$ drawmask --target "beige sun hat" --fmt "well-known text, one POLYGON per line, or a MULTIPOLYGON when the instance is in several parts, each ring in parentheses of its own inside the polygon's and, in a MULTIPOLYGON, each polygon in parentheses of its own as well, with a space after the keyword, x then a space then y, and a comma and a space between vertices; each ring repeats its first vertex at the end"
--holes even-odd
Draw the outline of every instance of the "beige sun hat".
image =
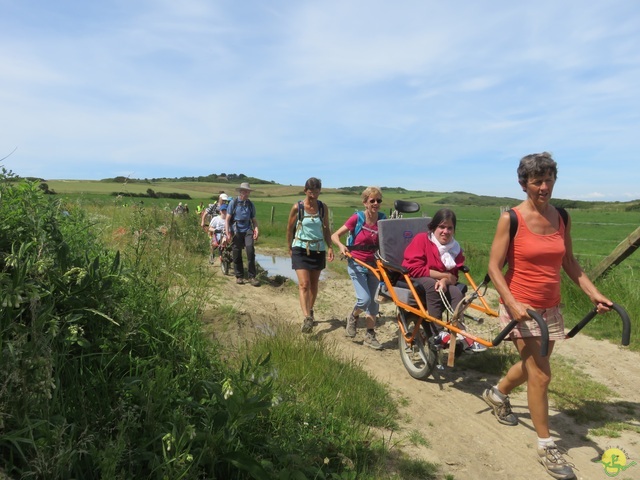
POLYGON ((250 189, 250 184, 247 182, 242 182, 238 188, 236 188, 237 191, 242 190, 252 191, 251 187, 250 189))

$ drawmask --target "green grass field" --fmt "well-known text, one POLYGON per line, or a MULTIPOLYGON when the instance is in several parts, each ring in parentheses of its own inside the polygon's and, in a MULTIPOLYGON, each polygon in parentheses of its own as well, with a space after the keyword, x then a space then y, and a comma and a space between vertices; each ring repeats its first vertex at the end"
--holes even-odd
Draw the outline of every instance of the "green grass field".
MULTIPOLYGON (((389 213, 396 199, 417 201, 421 206, 421 211, 415 215, 430 216, 444 206, 454 209, 458 218, 456 237, 463 246, 472 275, 478 282, 486 274, 490 247, 501 208, 518 204, 522 200, 485 197, 474 197, 464 193, 415 192, 383 190, 383 210, 389 213), (478 205, 468 205, 471 200, 477 200, 478 205)), ((149 187, 157 193, 186 193, 192 198, 188 202, 193 213, 199 201, 208 204, 223 191, 233 195, 235 186, 230 184, 193 182, 170 182, 123 184, 92 181, 51 181, 47 184, 63 198, 74 204, 98 207, 113 206, 124 208, 141 204, 148 208, 155 207, 168 211, 177 206, 178 200, 164 199, 114 197, 111 192, 145 193, 149 187)), ((634 204, 613 202, 568 209, 572 219, 572 234, 575 254, 587 273, 596 266, 640 225, 640 210, 627 211, 627 206, 634 204)), ((268 184, 255 184, 251 197, 256 205, 261 234, 257 248, 286 248, 285 234, 288 217, 292 205, 303 196, 303 187, 268 184)), ((605 294, 628 310, 632 320, 632 348, 637 349, 638 324, 635 320, 640 314, 636 273, 640 267, 640 255, 633 254, 603 278, 596 280, 596 284, 605 294)), ((328 206, 333 230, 340 227, 355 210, 362 208, 359 193, 334 189, 324 189, 321 199, 328 206)), ((565 314, 569 326, 578 322, 591 308, 586 297, 567 279, 563 283, 563 301, 567 306, 565 314)), ((602 322, 592 321, 583 331, 597 338, 606 338, 619 343, 619 322, 615 319, 613 328, 602 322)), ((344 262, 334 262, 327 267, 341 274, 344 270, 344 262)))
MULTIPOLYGON (((417 201, 422 207, 418 215, 432 216, 440 207, 448 206, 456 212, 458 219, 456 236, 468 253, 483 257, 488 254, 501 206, 515 206, 521 200, 513 199, 478 197, 478 202, 494 204, 478 206, 465 205, 469 200, 469 194, 459 193, 417 192, 413 191, 397 192, 384 190, 383 210, 389 213, 396 199, 417 201), (455 202, 450 204, 439 203, 445 199, 455 202)), ((220 183, 166 181, 151 183, 131 183, 123 184, 97 181, 75 180, 52 180, 47 182, 51 189, 70 200, 105 205, 120 203, 126 205, 143 202, 147 206, 157 206, 168 209, 175 207, 179 201, 170 199, 132 198, 111 196, 112 192, 143 194, 150 188, 156 192, 188 194, 192 199, 187 201, 193 212, 199 203, 209 204, 223 191, 233 196, 235 185, 220 183)), ((572 220, 572 233, 575 254, 587 269, 596 265, 640 225, 640 210, 625 211, 626 203, 599 203, 591 208, 577 208, 569 209, 572 220)), ((286 224, 291 206, 303 196, 303 187, 268 184, 255 184, 251 197, 257 205, 258 219, 263 227, 264 241, 278 246, 281 242, 273 236, 286 224)), ((333 230, 341 226, 351 213, 362 207, 359 194, 335 189, 324 189, 321 199, 330 207, 333 230)), ((625 265, 635 268, 640 267, 640 258, 632 255, 625 261, 625 265)))

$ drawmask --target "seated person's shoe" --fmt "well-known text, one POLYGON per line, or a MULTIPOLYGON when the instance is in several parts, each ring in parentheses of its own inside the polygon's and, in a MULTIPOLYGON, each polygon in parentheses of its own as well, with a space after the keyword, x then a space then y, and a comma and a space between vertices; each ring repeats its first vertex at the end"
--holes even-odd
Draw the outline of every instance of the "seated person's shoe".
POLYGON ((479 353, 484 352, 488 349, 487 347, 479 343, 474 341, 472 345, 469 348, 469 350, 475 353, 479 353))

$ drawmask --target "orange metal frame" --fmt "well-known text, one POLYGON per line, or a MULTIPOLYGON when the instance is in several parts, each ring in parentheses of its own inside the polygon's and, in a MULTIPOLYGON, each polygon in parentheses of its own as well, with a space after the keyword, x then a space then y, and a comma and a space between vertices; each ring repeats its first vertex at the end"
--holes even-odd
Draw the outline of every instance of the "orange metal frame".
MULTIPOLYGON (((408 312, 413 313, 419 317, 418 322, 425 321, 437 324, 450 331, 468 338, 481 344, 487 347, 495 347, 491 341, 478 337, 467 331, 460 328, 452 323, 446 322, 431 316, 425 308, 422 301, 413 284, 411 277, 404 272, 398 271, 403 277, 411 292, 416 305, 414 306, 401 301, 398 297, 395 291, 394 286, 387 272, 388 268, 384 266, 381 260, 376 260, 376 268, 355 258, 349 253, 346 255, 357 263, 369 269, 380 281, 384 281, 390 296, 395 305, 408 312)), ((471 303, 469 307, 493 317, 498 317, 498 313, 494 310, 490 308, 483 296, 479 293, 477 285, 471 276, 468 272, 463 272, 466 278, 472 291, 476 293, 477 298, 482 304, 471 303)), ((398 325, 405 342, 412 345, 419 328, 414 328, 413 333, 409 335, 401 321, 397 319, 398 325)))

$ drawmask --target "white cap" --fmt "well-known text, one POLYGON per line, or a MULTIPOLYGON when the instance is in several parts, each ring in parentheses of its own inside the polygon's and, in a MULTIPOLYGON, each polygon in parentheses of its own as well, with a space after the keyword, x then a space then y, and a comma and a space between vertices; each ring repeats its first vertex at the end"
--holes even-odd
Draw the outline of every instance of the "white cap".
POLYGON ((228 195, 224 193, 221 193, 219 197, 219 200, 228 200, 228 195))

